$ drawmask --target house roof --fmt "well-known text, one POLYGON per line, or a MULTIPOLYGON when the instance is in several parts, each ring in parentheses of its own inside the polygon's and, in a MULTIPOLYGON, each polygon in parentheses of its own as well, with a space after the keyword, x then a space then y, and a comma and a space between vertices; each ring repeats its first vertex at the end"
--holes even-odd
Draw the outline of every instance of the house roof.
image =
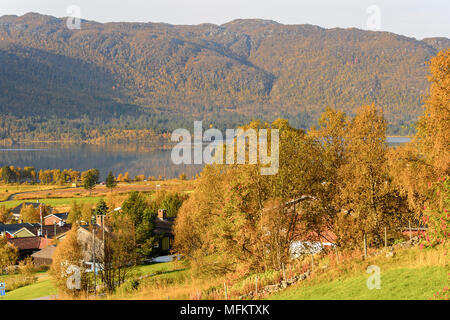
POLYGON ((6 231, 10 234, 10 235, 14 237, 19 233, 23 231, 24 231, 30 236, 34 236, 34 234, 27 228, 31 228, 29 227, 22 227, 22 228, 17 230, 13 232, 6 231))
MULTIPOLYGON (((53 238, 55 235, 55 225, 43 225, 42 228, 42 232, 43 232, 42 236, 45 236, 49 238, 53 238)), ((71 229, 71 224, 67 224, 62 226, 56 225, 56 235, 59 235, 65 233, 71 229)), ((27 229, 37 236, 39 231, 41 228, 40 224, 37 224, 37 226, 27 227, 27 229)))
POLYGON ((36 252, 31 255, 33 258, 37 258, 52 259, 53 254, 56 248, 56 246, 52 245, 50 245, 36 252))
POLYGON ((61 220, 65 220, 63 221, 67 220, 68 214, 69 213, 55 213, 48 215, 43 218, 45 219, 51 216, 54 216, 60 219, 61 220))
POLYGON ((58 217, 59 218, 63 220, 67 220, 68 214, 69 213, 54 213, 53 215, 58 217))
POLYGON ((174 221, 174 219, 173 218, 169 218, 162 220, 158 218, 156 219, 155 220, 155 226, 154 233, 157 234, 172 234, 172 228, 174 221))
POLYGON ((11 234, 13 234, 23 228, 26 228, 31 231, 29 228, 37 226, 40 226, 40 224, 36 223, 19 223, 15 224, 0 224, 0 233, 7 232, 11 234))
POLYGON ((41 244, 41 237, 24 237, 20 238, 14 238, 6 240, 12 245, 13 245, 20 250, 22 250, 39 249, 41 244))

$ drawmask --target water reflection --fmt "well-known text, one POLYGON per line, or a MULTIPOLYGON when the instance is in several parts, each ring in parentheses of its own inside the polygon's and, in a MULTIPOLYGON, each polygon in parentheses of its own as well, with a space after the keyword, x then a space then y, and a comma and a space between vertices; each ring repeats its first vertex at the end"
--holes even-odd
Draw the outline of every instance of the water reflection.
POLYGON ((0 166, 11 165, 21 167, 28 166, 32 166, 38 169, 66 169, 71 168, 75 170, 83 171, 92 168, 99 168, 101 175, 101 180, 105 178, 110 170, 116 175, 129 171, 130 178, 143 173, 146 177, 152 176, 156 177, 161 176, 168 179, 178 177, 182 172, 189 178, 200 172, 203 166, 201 165, 174 165, 171 160, 171 149, 164 150, 134 145, 89 145, 85 144, 69 145, 52 144, 44 146, 17 146, 17 148, 6 148, 0 149, 0 166))
MULTIPOLYGON (((178 177, 182 172, 189 178, 194 176, 202 170, 203 165, 174 165, 171 160, 171 148, 168 146, 161 146, 157 148, 149 146, 128 144, 123 145, 55 144, 39 144, 35 143, 26 145, 18 145, 14 147, 8 147, 0 148, 0 166, 8 165, 12 165, 20 167, 29 166, 34 166, 37 170, 44 169, 72 169, 82 171, 92 168, 99 168, 101 175, 101 179, 105 179, 108 172, 111 171, 116 175, 127 172, 127 170, 132 178, 137 175, 143 174, 147 177, 152 176, 156 177, 161 176, 167 179, 178 177)), ((397 145, 411 141, 406 137, 388 137, 387 141, 389 145, 397 145)))

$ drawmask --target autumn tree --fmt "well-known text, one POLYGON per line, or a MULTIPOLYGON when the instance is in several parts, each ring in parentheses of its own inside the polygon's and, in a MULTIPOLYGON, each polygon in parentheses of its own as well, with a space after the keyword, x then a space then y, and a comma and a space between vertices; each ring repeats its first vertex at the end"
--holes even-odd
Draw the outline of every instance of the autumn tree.
POLYGON ((70 178, 70 180, 71 182, 77 184, 81 177, 81 175, 79 171, 75 171, 71 169, 70 168, 68 173, 70 178))
POLYGON ((12 217, 12 213, 10 208, 6 208, 4 205, 0 207, 0 223, 1 223, 5 224, 11 221, 12 217))
POLYGON ((85 294, 88 283, 88 279, 84 263, 83 246, 81 242, 78 238, 78 226, 73 225, 72 229, 68 232, 66 236, 57 246, 53 255, 53 259, 50 271, 60 295, 65 295, 75 299, 80 298, 85 294))
POLYGON ((117 182, 112 172, 110 171, 106 179, 106 187, 110 189, 110 193, 117 185, 117 182))
POLYGON ((14 177, 14 176, 13 172, 9 166, 3 166, 1 172, 1 179, 6 183, 8 183, 12 181, 14 177))
POLYGON ((426 161, 434 170, 436 177, 442 176, 450 174, 450 49, 438 53, 430 62, 430 75, 428 79, 431 83, 429 94, 425 101, 424 110, 424 115, 420 117, 415 140, 419 151, 426 161))
POLYGON ((25 205, 21 208, 20 215, 20 220, 24 221, 22 222, 35 223, 39 223, 40 221, 40 213, 39 209, 34 208, 33 205, 25 205))
POLYGON ((88 203, 84 203, 81 207, 81 221, 82 221, 87 224, 90 224, 92 220, 93 214, 93 212, 92 205, 88 203))
POLYGON ((67 221, 68 223, 73 224, 77 223, 78 222, 82 219, 82 210, 80 206, 77 201, 74 200, 72 204, 71 208, 68 214, 67 221))
POLYGON ((450 150, 450 49, 438 53, 430 62, 430 74, 428 78, 431 83, 430 90, 424 105, 424 114, 420 117, 416 134, 412 142, 396 148, 390 152, 389 161, 390 169, 393 180, 402 195, 407 196, 410 209, 414 211, 417 218, 421 220, 425 203, 430 200, 429 186, 432 182, 449 174, 450 150))
POLYGON ((105 222, 105 227, 109 231, 105 233, 104 246, 104 255, 100 257, 99 261, 104 267, 100 272, 102 281, 106 286, 109 293, 113 292, 115 288, 125 282, 128 276, 133 270, 129 267, 136 259, 136 253, 134 243, 134 226, 131 217, 115 212, 106 217, 105 222))
POLYGON ((440 244, 448 245, 450 238, 450 232, 448 231, 450 226, 450 181, 449 176, 445 176, 430 184, 429 189, 429 195, 424 210, 424 214, 421 221, 428 226, 426 233, 422 235, 423 243, 427 246, 434 246, 440 244))
POLYGON ((268 129, 269 139, 273 129, 279 130, 279 166, 278 173, 274 175, 261 175, 262 163, 253 164, 215 165, 206 166, 196 182, 196 189, 183 204, 178 214, 174 229, 176 250, 184 255, 195 269, 214 274, 230 272, 238 270, 262 270, 270 268, 280 268, 282 263, 289 259, 289 251, 291 243, 300 236, 300 217, 303 213, 299 205, 294 209, 289 203, 301 198, 312 198, 321 186, 323 170, 319 144, 302 131, 291 127, 286 120, 279 119, 270 124, 253 122, 243 128, 256 130, 268 129), (273 247, 275 243, 281 245, 277 249, 273 247))
POLYGON ((346 138, 349 122, 347 115, 343 112, 335 110, 331 108, 327 108, 320 117, 317 125, 312 127, 308 134, 318 142, 322 157, 323 181, 316 193, 315 200, 304 203, 305 212, 302 216, 302 220, 306 229, 313 231, 318 235, 332 243, 334 239, 327 238, 330 233, 326 231, 334 231, 337 216, 342 209, 342 204, 340 200, 340 186, 342 182, 339 171, 346 161, 346 153, 347 149, 346 138))
POLYGON ((0 274, 3 274, 3 272, 7 267, 15 264, 18 258, 18 249, 7 242, 7 238, 5 237, 0 236, 0 274))
POLYGON ((135 181, 139 182, 140 181, 144 181, 145 179, 145 175, 136 175, 135 177, 135 181))
POLYGON ((367 235, 370 241, 380 244, 385 226, 391 231, 397 230, 402 221, 402 213, 407 215, 407 210, 404 206, 404 199, 397 194, 390 183, 390 179, 387 160, 387 147, 385 134, 386 124, 382 110, 373 106, 364 106, 358 109, 356 115, 349 124, 346 136, 347 149, 345 162, 338 171, 338 177, 341 181, 339 190, 342 209, 346 210, 356 221, 357 227, 354 232, 353 244, 347 242, 346 245, 358 245, 362 240, 363 234, 367 235))
POLYGON ((90 169, 90 170, 83 172, 81 177, 83 185, 83 188, 90 191, 93 189, 98 182, 99 177, 99 173, 98 169, 90 169))

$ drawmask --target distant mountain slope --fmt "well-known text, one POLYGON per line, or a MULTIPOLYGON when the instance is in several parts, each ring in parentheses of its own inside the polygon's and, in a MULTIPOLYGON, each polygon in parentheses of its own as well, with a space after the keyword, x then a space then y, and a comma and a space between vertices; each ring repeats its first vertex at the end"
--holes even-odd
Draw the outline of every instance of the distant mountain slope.
POLYGON ((363 103, 374 103, 383 107, 390 122, 398 128, 415 120, 421 111, 421 97, 427 90, 425 62, 438 51, 449 46, 450 40, 445 38, 429 38, 422 41, 386 32, 374 32, 355 29, 325 29, 310 25, 283 25, 273 21, 261 20, 235 20, 220 26, 209 24, 190 26, 177 26, 159 23, 100 23, 82 20, 81 30, 68 30, 65 19, 32 13, 22 16, 0 16, 0 112, 5 115, 24 117, 39 115, 40 119, 51 117, 72 119, 86 117, 108 122, 122 115, 149 117, 148 124, 170 129, 172 116, 188 115, 218 122, 224 119, 231 123, 247 118, 257 117, 269 119, 279 116, 289 117, 297 126, 306 126, 328 105, 350 112, 363 103))

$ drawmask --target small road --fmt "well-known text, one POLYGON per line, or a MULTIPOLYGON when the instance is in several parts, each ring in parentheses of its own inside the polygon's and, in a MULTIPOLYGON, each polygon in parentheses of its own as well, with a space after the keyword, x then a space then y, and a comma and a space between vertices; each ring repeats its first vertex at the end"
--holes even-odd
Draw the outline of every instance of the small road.
MULTIPOLYGON (((12 194, 5 200, 0 201, 0 203, 3 202, 14 200, 14 199, 17 195, 24 194, 33 193, 43 191, 51 191, 58 190, 69 189, 73 187, 62 187, 60 188, 49 189, 43 190, 33 190, 29 191, 17 192, 12 194)), ((26 200, 25 198, 24 200, 26 200)))

